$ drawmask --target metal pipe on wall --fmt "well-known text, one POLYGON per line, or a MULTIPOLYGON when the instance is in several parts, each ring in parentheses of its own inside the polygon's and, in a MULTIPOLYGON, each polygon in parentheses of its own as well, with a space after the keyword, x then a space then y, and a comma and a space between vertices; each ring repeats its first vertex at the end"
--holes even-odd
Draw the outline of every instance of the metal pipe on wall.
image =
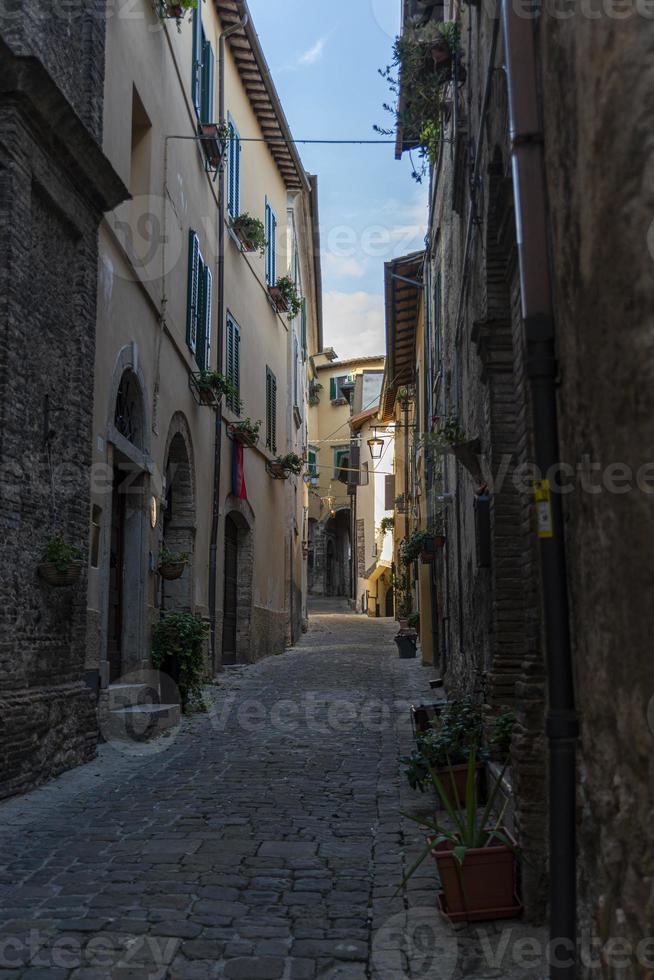
MULTIPOLYGON (((210 644, 213 670, 216 666, 216 652, 217 556, 220 512, 220 489, 222 465, 222 410, 220 406, 216 411, 214 442, 214 466, 212 520, 209 563, 209 594, 208 599, 210 627, 210 644)), ((221 159, 219 173, 218 234, 217 331, 217 371, 222 373, 224 365, 225 273, 225 161, 221 159)), ((247 12, 240 21, 221 33, 219 40, 218 73, 219 97, 219 122, 223 127, 226 123, 225 104, 225 68, 226 40, 247 25, 248 17, 247 12)))
MULTIPOLYGON (((511 148, 523 316, 527 354, 527 369, 532 397, 536 463, 543 478, 559 460, 555 344, 542 125, 538 91, 534 27, 531 19, 520 17, 509 0, 501 0, 510 118, 511 148)), ((547 482, 541 486, 540 505, 543 509, 540 539, 540 551, 547 655, 549 768, 550 935, 555 955, 550 966, 551 980, 572 980, 576 975, 576 749, 578 726, 574 693, 562 502, 560 494, 551 494, 547 482)))

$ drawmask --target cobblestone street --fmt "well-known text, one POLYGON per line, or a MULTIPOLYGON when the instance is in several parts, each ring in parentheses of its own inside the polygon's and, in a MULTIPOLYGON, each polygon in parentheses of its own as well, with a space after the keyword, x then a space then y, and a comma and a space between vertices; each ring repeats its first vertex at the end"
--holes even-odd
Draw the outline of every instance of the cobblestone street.
POLYGON ((403 893, 395 894, 420 840, 401 810, 430 803, 406 791, 398 760, 411 741, 408 706, 413 697, 425 698, 430 674, 417 661, 399 661, 392 639, 397 625, 390 620, 370 620, 324 605, 298 648, 254 666, 228 670, 210 690, 211 712, 186 719, 176 736, 161 739, 143 754, 119 752, 111 745, 102 746, 97 760, 38 790, 0 805, 0 977, 94 980, 98 978, 230 978, 234 980, 310 980, 321 977, 345 980, 423 978, 542 976, 543 969, 517 969, 512 958, 516 937, 526 935, 525 927, 512 922, 453 930, 436 916, 436 869, 427 862, 403 893))

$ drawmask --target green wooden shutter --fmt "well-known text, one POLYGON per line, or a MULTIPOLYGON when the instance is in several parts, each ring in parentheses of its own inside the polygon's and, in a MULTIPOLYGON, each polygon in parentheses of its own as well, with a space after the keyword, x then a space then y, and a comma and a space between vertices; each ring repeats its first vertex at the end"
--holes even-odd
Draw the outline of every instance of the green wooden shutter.
POLYGON ((199 300, 199 268, 200 260, 199 241, 197 235, 192 229, 189 233, 189 258, 188 281, 187 316, 187 334, 186 338, 188 347, 195 353, 197 344, 199 300))
POLYGON ((308 470, 310 477, 317 477, 317 452, 313 450, 308 450, 308 470))
POLYGON ((232 410, 236 415, 240 415, 241 408, 240 397, 240 345, 241 343, 240 330, 236 324, 233 324, 233 377, 232 379, 237 391, 236 397, 232 399, 232 410))
POLYGON ((272 374, 272 452, 276 454, 277 452, 277 436, 276 432, 277 416, 277 382, 275 376, 272 374))
POLYGON ((204 275, 204 349, 202 361, 200 365, 203 370, 209 370, 211 366, 212 315, 212 273, 208 266, 205 266, 204 275))
POLYGON ((337 378, 333 376, 330 380, 330 400, 333 401, 337 400, 338 395, 337 392, 337 378))
POLYGON ((201 101, 202 105, 201 120, 203 123, 210 124, 214 122, 214 98, 215 76, 215 61, 212 45, 204 39, 202 53, 201 84, 201 101))
POLYGON ((277 437, 276 433, 277 411, 277 384, 275 376, 271 370, 267 367, 266 372, 266 445, 274 455, 277 451, 277 437))
POLYGON ((198 262, 197 285, 198 304, 197 319, 196 317, 197 324, 195 350, 195 358, 197 365, 200 370, 204 370, 205 355, 206 351, 205 334, 206 312, 206 288, 205 265, 200 253, 198 262))
POLYGON ((202 26, 201 13, 199 7, 196 7, 193 12, 193 41, 192 64, 192 101, 199 118, 201 114, 202 104, 202 67, 204 40, 204 32, 202 26))
POLYGON ((306 298, 302 298, 301 321, 302 344, 303 354, 303 358, 306 359, 307 351, 307 307, 306 298))
POLYGON ((241 146, 240 135, 231 116, 229 116, 228 121, 229 138, 228 161, 228 207, 230 215, 235 219, 240 213, 240 162, 241 146))
MULTIPOLYGON (((232 381, 234 374, 234 324, 228 313, 226 327, 226 341, 225 364, 225 373, 228 380, 232 381)), ((227 398, 227 406, 232 410, 232 398, 227 398)))

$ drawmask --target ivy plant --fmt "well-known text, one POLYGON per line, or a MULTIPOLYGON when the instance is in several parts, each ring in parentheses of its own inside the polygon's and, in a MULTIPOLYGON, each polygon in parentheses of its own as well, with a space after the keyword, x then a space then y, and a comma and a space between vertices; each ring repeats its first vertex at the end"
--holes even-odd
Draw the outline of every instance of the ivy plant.
POLYGON ((298 316, 302 310, 303 302, 297 291, 294 281, 289 276, 285 276, 278 279, 275 285, 289 310, 288 315, 289 321, 298 316))
POLYGON ((178 685, 180 693, 182 710, 186 712, 190 709, 205 710, 202 694, 203 679, 205 674, 204 655, 204 644, 209 632, 209 627, 198 618, 189 613, 168 613, 161 618, 154 628, 152 652, 152 663, 155 668, 160 669, 164 667, 169 659, 176 661, 176 666, 179 672, 178 685))
POLYGON ((265 233, 265 228, 263 222, 259 219, 251 216, 248 212, 244 212, 234 220, 233 225, 235 231, 240 232, 245 240, 257 251, 262 255, 264 254, 268 243, 265 233))

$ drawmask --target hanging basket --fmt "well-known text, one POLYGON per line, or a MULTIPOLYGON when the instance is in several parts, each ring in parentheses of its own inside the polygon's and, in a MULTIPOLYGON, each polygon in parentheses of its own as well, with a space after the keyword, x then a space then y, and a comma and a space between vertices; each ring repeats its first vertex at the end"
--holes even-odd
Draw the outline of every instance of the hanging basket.
POLYGON ((450 446, 449 445, 448 452, 453 455, 457 460, 471 475, 477 486, 482 486, 485 482, 479 458, 481 450, 481 444, 479 438, 450 446))
POLYGON ((165 563, 160 565, 158 568, 159 573, 162 578, 168 581, 172 581, 180 579, 184 573, 184 572, 188 563, 185 559, 185 561, 165 563))
POLYGON ((248 238, 245 224, 237 218, 232 225, 232 229, 235 235, 238 239, 244 252, 253 253, 257 251, 257 246, 248 238))
POLYGON ((279 463, 274 461, 266 461, 266 469, 268 473, 273 479, 285 481, 289 479, 291 474, 290 470, 279 463))
POLYGON ((230 438, 248 448, 255 448, 259 441, 259 435, 254 435, 249 431, 232 424, 228 426, 228 433, 230 438))
POLYGON ((202 139, 201 141, 204 153, 207 160, 207 165, 210 170, 215 171, 219 169, 222 157, 222 146, 220 138, 220 132, 218 124, 201 124, 199 128, 202 139))
POLYGON ((438 551, 443 549, 445 545, 445 535, 438 535, 425 541, 420 556, 421 562, 424 564, 430 564, 434 562, 438 551))
POLYGON ((268 288, 269 294, 273 301, 278 312, 286 313, 290 312, 290 306, 279 287, 275 285, 270 285, 268 288))
POLYGON ((80 578, 83 566, 83 561, 75 561, 70 563, 63 569, 51 562, 43 562, 38 565, 38 573, 40 578, 52 587, 57 588, 68 587, 77 583, 80 578))

